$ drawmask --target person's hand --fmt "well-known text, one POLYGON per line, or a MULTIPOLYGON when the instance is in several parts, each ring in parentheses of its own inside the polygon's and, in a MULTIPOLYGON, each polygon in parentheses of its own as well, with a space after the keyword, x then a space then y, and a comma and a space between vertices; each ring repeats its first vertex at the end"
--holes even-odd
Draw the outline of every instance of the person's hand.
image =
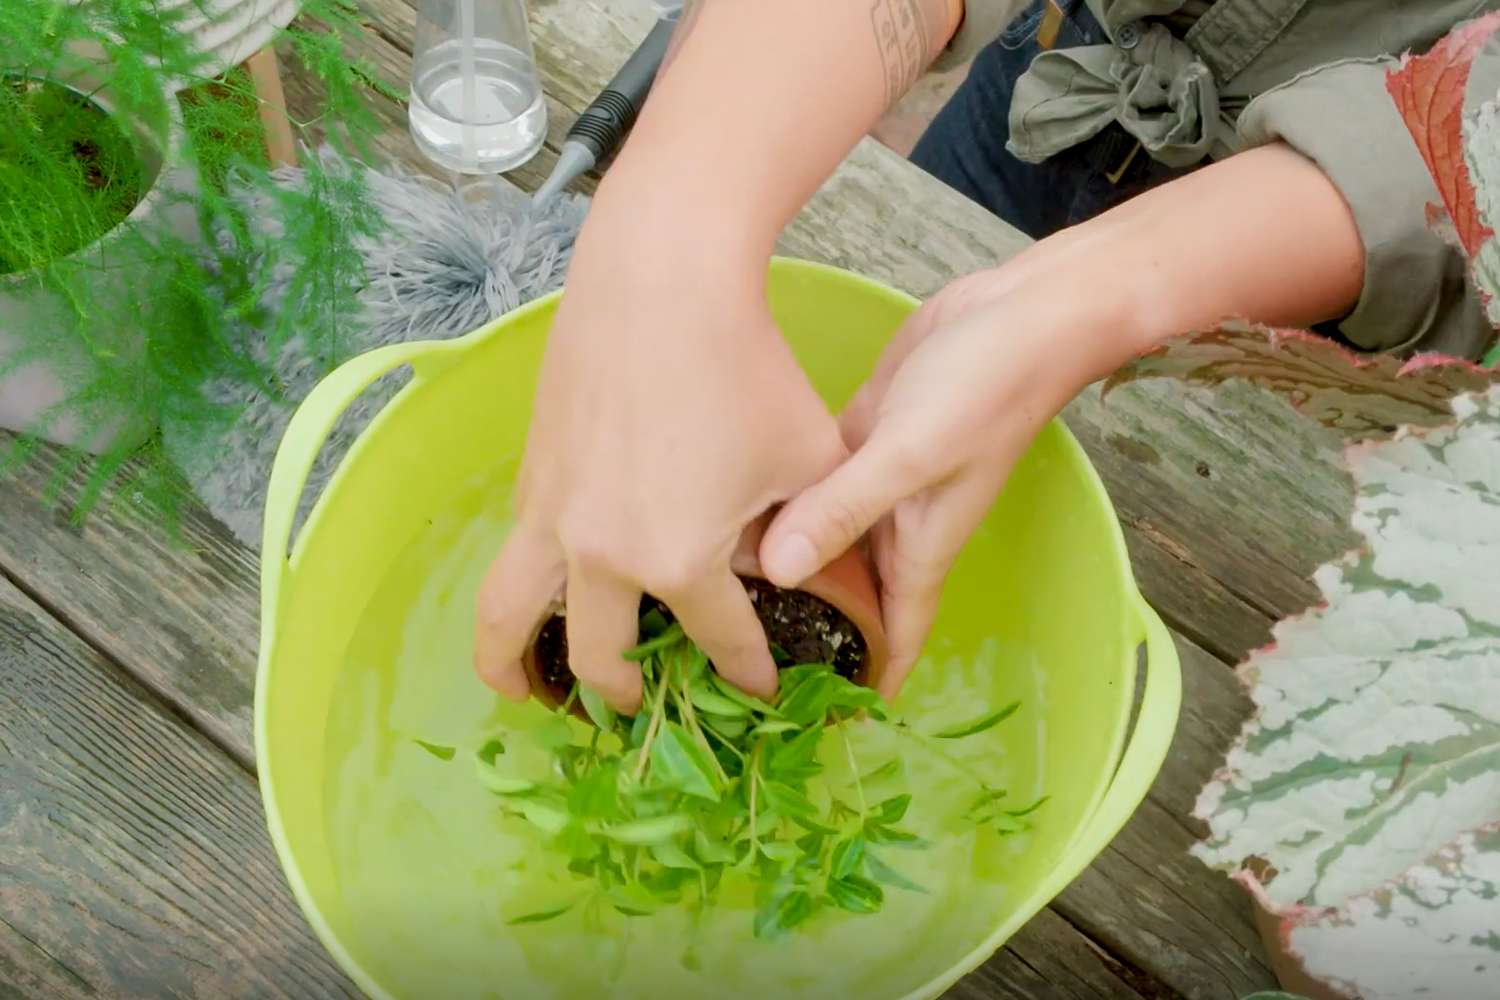
POLYGON ((881 694, 894 698, 916 660, 934 619, 945 577, 966 540, 984 517, 1014 465, 1036 433, 1088 379, 1068 357, 1069 305, 1040 301, 1024 287, 1022 266, 1008 270, 983 272, 955 282, 913 314, 888 345, 873 375, 846 409, 840 422, 852 456, 822 481, 795 498, 778 513, 761 546, 761 565, 778 586, 795 587, 869 531, 881 583, 883 611, 892 657, 881 683, 881 694))
POLYGON ((770 316, 764 295, 764 260, 749 269, 679 259, 671 266, 648 266, 639 257, 640 240, 605 238, 595 228, 590 248, 580 247, 548 342, 518 487, 515 528, 489 572, 478 597, 475 667, 492 688, 521 701, 529 695, 520 657, 541 623, 565 596, 570 664, 576 676, 620 711, 635 712, 642 692, 639 668, 620 656, 637 642, 639 601, 644 590, 665 602, 726 679, 752 693, 769 698, 776 690, 776 669, 746 591, 729 566, 742 530, 772 506, 826 475, 846 455, 837 423, 810 385, 770 316))

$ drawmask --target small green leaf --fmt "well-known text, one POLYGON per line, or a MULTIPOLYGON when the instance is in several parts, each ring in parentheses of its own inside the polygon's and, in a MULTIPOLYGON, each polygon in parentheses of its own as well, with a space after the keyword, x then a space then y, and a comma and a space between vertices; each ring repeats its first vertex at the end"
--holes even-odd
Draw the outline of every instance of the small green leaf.
POLYGON ((850 875, 846 877, 831 879, 828 884, 827 890, 829 898, 835 905, 849 912, 864 914, 877 912, 883 903, 883 891, 875 882, 858 875, 850 875))
POLYGON ((829 674, 829 706, 858 710, 867 709, 877 709, 883 707, 883 702, 878 693, 872 689, 856 684, 837 674, 829 674))
POLYGON ((562 916, 574 908, 579 901, 575 900, 559 908, 531 913, 512 919, 506 923, 511 926, 540 923, 552 920, 562 916))
POLYGON ((796 861, 802 854, 796 846, 789 843, 772 841, 760 844, 760 850, 765 856, 784 864, 796 861))
POLYGON ((640 618, 639 630, 648 640, 659 636, 671 625, 659 609, 654 608, 645 615, 640 618))
POLYGON ((816 760, 817 751, 824 732, 823 728, 811 728, 803 731, 793 738, 783 743, 773 743, 765 761, 764 774, 784 782, 797 783, 806 781, 822 772, 822 766, 816 760))
POLYGON ((579 694, 581 702, 588 716, 600 730, 607 732, 613 731, 617 716, 613 708, 609 706, 599 694, 587 686, 580 686, 579 694))
POLYGON ((699 678, 689 686, 689 696, 693 706, 703 712, 733 718, 743 717, 750 714, 750 709, 739 702, 715 691, 707 680, 699 678))
POLYGON ((934 739, 955 739, 967 737, 988 730, 1015 713, 1020 708, 1020 701, 1015 701, 999 710, 970 721, 950 727, 933 734, 934 739))
POLYGON ((652 857, 664 867, 697 870, 702 866, 678 845, 670 840, 650 844, 649 851, 652 857))
POLYGON ((1028 825, 1022 820, 1007 813, 1002 813, 988 819, 986 823, 1000 834, 1008 834, 1022 832, 1028 829, 1028 825))
POLYGON ((698 857, 705 863, 714 864, 721 864, 732 863, 735 859, 735 853, 728 844, 700 829, 694 830, 694 847, 698 857))
POLYGON ((620 843, 642 846, 664 842, 692 829, 693 821, 686 814, 673 814, 607 826, 600 831, 603 836, 620 843))
POLYGON ((562 810, 540 802, 524 798, 519 804, 520 811, 528 822, 547 833, 554 835, 560 833, 568 824, 569 816, 562 810))
POLYGON ((918 848, 928 846, 927 842, 911 833, 875 823, 868 823, 865 828, 865 835, 872 844, 884 844, 907 848, 918 848))
POLYGON ((857 835, 851 838, 839 842, 834 848, 831 860, 830 875, 836 879, 844 878, 857 872, 863 860, 865 852, 865 839, 857 835))
POLYGON ((777 707, 782 716, 803 726, 809 726, 824 723, 835 692, 835 674, 825 671, 803 675, 795 684, 787 688, 777 707))
POLYGON ((670 647, 685 639, 684 631, 679 623, 673 623, 656 636, 623 653, 622 658, 628 661, 640 663, 660 651, 670 647))
POLYGON ((629 745, 633 748, 638 748, 642 746, 649 728, 651 716, 649 712, 642 711, 635 716, 629 734, 629 745))
POLYGON ((864 866, 872 878, 881 883, 909 891, 926 894, 926 890, 921 886, 913 882, 875 856, 872 852, 866 851, 863 858, 864 866))
POLYGON ((1002 789, 987 789, 978 795, 967 811, 969 816, 977 816, 988 809, 1001 799, 1007 796, 1007 791, 1002 789))
POLYGON ((802 727, 795 723, 779 719, 769 719, 759 724, 752 731, 752 735, 775 735, 800 730, 802 727))
POLYGON ((568 793, 568 806, 574 817, 583 820, 614 820, 620 818, 621 812, 619 801, 619 763, 615 759, 601 764, 578 779, 568 793))
POLYGON ((834 836, 838 831, 833 828, 815 820, 810 816, 798 814, 790 817, 796 824, 806 830, 811 834, 821 836, 834 836))
POLYGON ((799 817, 811 818, 818 816, 818 809, 805 795, 787 785, 777 781, 765 781, 761 789, 769 806, 786 816, 794 818, 799 817))
POLYGON ((705 725, 728 741, 737 740, 744 735, 748 727, 747 717, 729 718, 716 715, 706 715, 701 718, 705 725))
POLYGON ((860 778, 862 783, 870 783, 899 775, 902 770, 902 762, 900 758, 894 758, 883 765, 867 773, 860 778))
POLYGON ((417 738, 414 742, 433 756, 443 761, 449 761, 455 756, 456 748, 452 746, 441 745, 428 742, 417 738))
POLYGON ((1028 806, 1018 810, 1013 810, 1007 811, 1007 815, 1018 818, 1026 816, 1037 810, 1049 800, 1050 796, 1044 795, 1028 806))
POLYGON ((905 816, 912 798, 910 794, 902 794, 888 799, 880 803, 872 816, 872 821, 881 825, 890 825, 898 822, 905 816))
POLYGON ((773 938, 793 929, 807 920, 814 912, 814 901, 811 895, 803 890, 797 890, 773 898, 757 913, 754 923, 754 933, 757 938, 773 938))
POLYGON ((709 673, 706 678, 717 693, 753 712, 774 717, 780 714, 776 708, 761 700, 742 691, 715 673, 709 673))
POLYGON ((481 764, 493 766, 497 757, 505 753, 504 743, 497 738, 492 738, 476 751, 476 757, 481 764))
POLYGON ((704 749, 677 723, 670 721, 663 723, 651 748, 651 773, 653 780, 689 795, 718 802, 720 794, 717 777, 712 760, 704 749))

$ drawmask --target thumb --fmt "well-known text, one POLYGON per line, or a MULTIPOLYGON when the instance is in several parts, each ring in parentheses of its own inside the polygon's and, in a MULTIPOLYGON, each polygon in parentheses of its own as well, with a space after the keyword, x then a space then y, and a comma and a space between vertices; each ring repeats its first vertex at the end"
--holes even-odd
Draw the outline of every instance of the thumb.
POLYGON ((775 516, 760 546, 761 567, 767 578, 778 587, 791 588, 799 585, 855 545, 869 529, 903 499, 922 488, 898 453, 877 434, 820 482, 812 486, 787 503, 775 516))

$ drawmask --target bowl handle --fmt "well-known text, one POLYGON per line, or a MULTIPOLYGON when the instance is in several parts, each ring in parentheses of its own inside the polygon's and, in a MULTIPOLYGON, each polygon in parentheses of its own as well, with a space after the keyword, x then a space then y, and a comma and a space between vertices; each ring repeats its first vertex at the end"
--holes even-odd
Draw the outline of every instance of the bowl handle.
POLYGON ((345 409, 373 382, 402 365, 412 365, 414 386, 456 360, 464 346, 461 340, 398 343, 351 358, 324 378, 299 405, 287 427, 274 459, 265 502, 261 554, 262 635, 269 635, 279 604, 283 578, 290 568, 289 543, 307 478, 330 431, 345 409))
POLYGON ((1174 737, 1181 698, 1181 669, 1172 635, 1155 611, 1141 598, 1137 598, 1138 616, 1146 650, 1144 690, 1137 717, 1115 774, 1098 808, 1069 848, 1059 869, 1075 873, 1090 865, 1128 821, 1153 784, 1174 737))

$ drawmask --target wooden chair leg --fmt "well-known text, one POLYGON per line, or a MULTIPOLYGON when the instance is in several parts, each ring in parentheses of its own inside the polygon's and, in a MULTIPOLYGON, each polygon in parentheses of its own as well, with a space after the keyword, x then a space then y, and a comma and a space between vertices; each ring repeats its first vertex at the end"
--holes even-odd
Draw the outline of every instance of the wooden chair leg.
POLYGON ((252 84, 259 101, 259 113, 265 132, 267 153, 272 166, 296 165, 298 159, 295 138, 287 112, 275 49, 268 46, 248 58, 244 65, 250 75, 252 84))

